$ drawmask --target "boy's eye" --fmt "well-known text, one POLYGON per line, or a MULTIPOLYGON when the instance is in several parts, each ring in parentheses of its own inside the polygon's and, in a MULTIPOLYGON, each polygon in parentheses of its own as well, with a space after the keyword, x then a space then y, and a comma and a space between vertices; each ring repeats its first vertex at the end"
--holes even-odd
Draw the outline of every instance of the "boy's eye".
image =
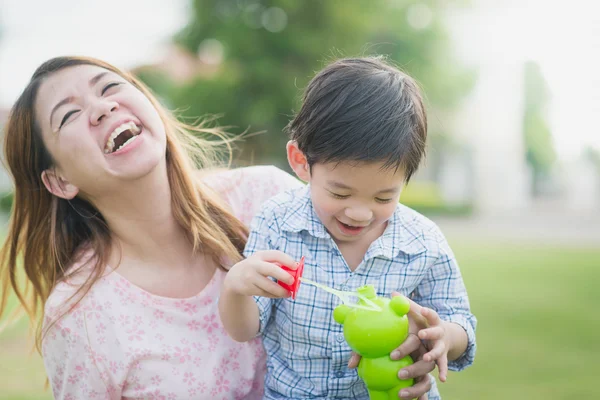
POLYGON ((342 195, 332 192, 329 193, 335 198, 340 199, 345 199, 350 197, 350 195, 342 195))
POLYGON ((388 203, 392 201, 392 199, 390 198, 384 199, 380 198, 376 198, 375 200, 380 203, 388 203))
POLYGON ((117 86, 123 84, 118 82, 117 82, 114 82, 110 83, 105 86, 104 87, 101 92, 101 95, 104 95, 109 89, 117 86))

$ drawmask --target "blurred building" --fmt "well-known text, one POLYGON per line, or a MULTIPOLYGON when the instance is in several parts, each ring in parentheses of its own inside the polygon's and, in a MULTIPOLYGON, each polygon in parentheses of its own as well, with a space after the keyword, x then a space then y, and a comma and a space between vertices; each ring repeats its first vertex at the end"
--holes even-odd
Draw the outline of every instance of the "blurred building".
POLYGON ((517 34, 507 35, 507 25, 515 22, 527 24, 516 15, 515 3, 507 3, 490 0, 479 0, 471 7, 458 10, 447 19, 457 51, 464 62, 477 68, 478 77, 476 87, 463 104, 459 112, 451 118, 453 136, 465 145, 471 155, 447 157, 439 183, 447 200, 452 201, 470 196, 477 211, 482 215, 507 214, 518 214, 530 211, 540 204, 551 204, 554 211, 586 213, 600 210, 600 175, 598 166, 583 158, 558 165, 546 183, 545 197, 532 198, 532 173, 526 161, 523 131, 524 105, 524 65, 531 55, 515 42, 524 39, 517 34), (472 179, 472 186, 464 184, 472 179))
POLYGON ((140 65, 130 70, 133 74, 142 75, 146 72, 154 73, 158 72, 165 75, 175 83, 182 84, 194 79, 199 76, 205 77, 209 77, 218 72, 220 65, 220 60, 213 55, 212 59, 204 57, 202 53, 196 55, 173 43, 165 46, 161 56, 151 64, 140 65))

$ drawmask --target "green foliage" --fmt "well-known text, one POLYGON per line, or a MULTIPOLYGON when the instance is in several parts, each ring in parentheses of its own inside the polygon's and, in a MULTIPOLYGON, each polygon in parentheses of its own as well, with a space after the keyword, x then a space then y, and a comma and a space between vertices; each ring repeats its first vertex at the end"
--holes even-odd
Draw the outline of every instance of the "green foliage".
POLYGON ((450 205, 445 202, 439 187, 435 182, 429 181, 411 181, 402 192, 400 199, 401 203, 422 214, 429 216, 441 215, 452 216, 464 216, 472 213, 473 209, 471 204, 450 205))
POLYGON ((444 203, 443 197, 438 185, 434 182, 428 181, 411 181, 402 192, 400 200, 401 203, 410 207, 416 207, 420 206, 431 207, 441 207, 444 203))
MULTIPOLYGON (((214 73, 201 75, 184 85, 165 88, 165 84, 146 77, 141 78, 161 95, 167 97, 168 104, 183 111, 184 116, 192 117, 213 114, 223 115, 220 124, 235 127, 234 132, 268 132, 248 139, 243 156, 248 162, 270 162, 286 167, 284 147, 287 138, 282 131, 298 107, 303 89, 313 75, 329 61, 342 56, 357 56, 373 54, 384 54, 419 81, 423 88, 430 107, 450 110, 471 89, 474 79, 473 72, 462 68, 452 57, 447 33, 443 24, 443 14, 448 3, 441 0, 418 1, 414 0, 378 0, 349 2, 345 0, 262 0, 194 0, 192 4, 190 22, 175 38, 176 43, 195 55, 209 42, 222 50, 222 62, 214 73)), ((429 132, 434 135, 442 132, 429 132)))
POLYGON ((161 102, 165 106, 171 109, 173 108, 173 104, 171 102, 171 98, 173 95, 174 84, 170 77, 165 72, 150 68, 144 68, 136 71, 136 76, 152 89, 153 93, 161 102))
POLYGON ((595 148, 591 146, 587 146, 584 150, 584 157, 591 161, 598 171, 600 174, 600 148, 595 148))
POLYGON ((9 213, 11 210, 14 199, 14 193, 12 192, 8 192, 3 194, 0 193, 0 212, 9 213))

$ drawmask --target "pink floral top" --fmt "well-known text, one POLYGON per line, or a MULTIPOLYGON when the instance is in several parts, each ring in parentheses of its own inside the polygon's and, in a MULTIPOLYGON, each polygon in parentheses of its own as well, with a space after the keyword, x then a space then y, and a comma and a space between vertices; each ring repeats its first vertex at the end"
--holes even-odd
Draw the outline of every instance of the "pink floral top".
MULTIPOLYGON (((258 339, 245 343, 238 343, 229 338, 222 327, 217 308, 217 302, 225 272, 218 270, 204 289, 194 297, 181 299, 156 296, 134 285, 114 271, 101 278, 77 306, 53 325, 47 325, 62 313, 62 307, 75 292, 78 286, 68 282, 59 283, 52 292, 46 304, 44 326, 52 326, 41 344, 44 361, 55 399, 257 399, 262 398, 265 363, 262 345, 258 339)), ((242 222, 248 224, 265 200, 283 190, 297 186, 299 182, 289 175, 273 167, 247 167, 218 173, 205 178, 205 182, 219 193, 242 222)))

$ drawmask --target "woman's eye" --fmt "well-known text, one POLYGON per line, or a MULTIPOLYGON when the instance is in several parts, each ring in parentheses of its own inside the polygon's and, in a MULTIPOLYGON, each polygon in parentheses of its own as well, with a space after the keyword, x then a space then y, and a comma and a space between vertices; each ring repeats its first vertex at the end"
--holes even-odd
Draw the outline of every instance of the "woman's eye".
POLYGON ((60 124, 59 129, 66 123, 70 116, 78 112, 80 110, 73 110, 68 112, 67 112, 62 119, 60 124))
POLYGON ((119 85, 121 85, 121 83, 117 82, 113 82, 108 84, 102 89, 101 95, 104 95, 110 88, 115 87, 119 85))

